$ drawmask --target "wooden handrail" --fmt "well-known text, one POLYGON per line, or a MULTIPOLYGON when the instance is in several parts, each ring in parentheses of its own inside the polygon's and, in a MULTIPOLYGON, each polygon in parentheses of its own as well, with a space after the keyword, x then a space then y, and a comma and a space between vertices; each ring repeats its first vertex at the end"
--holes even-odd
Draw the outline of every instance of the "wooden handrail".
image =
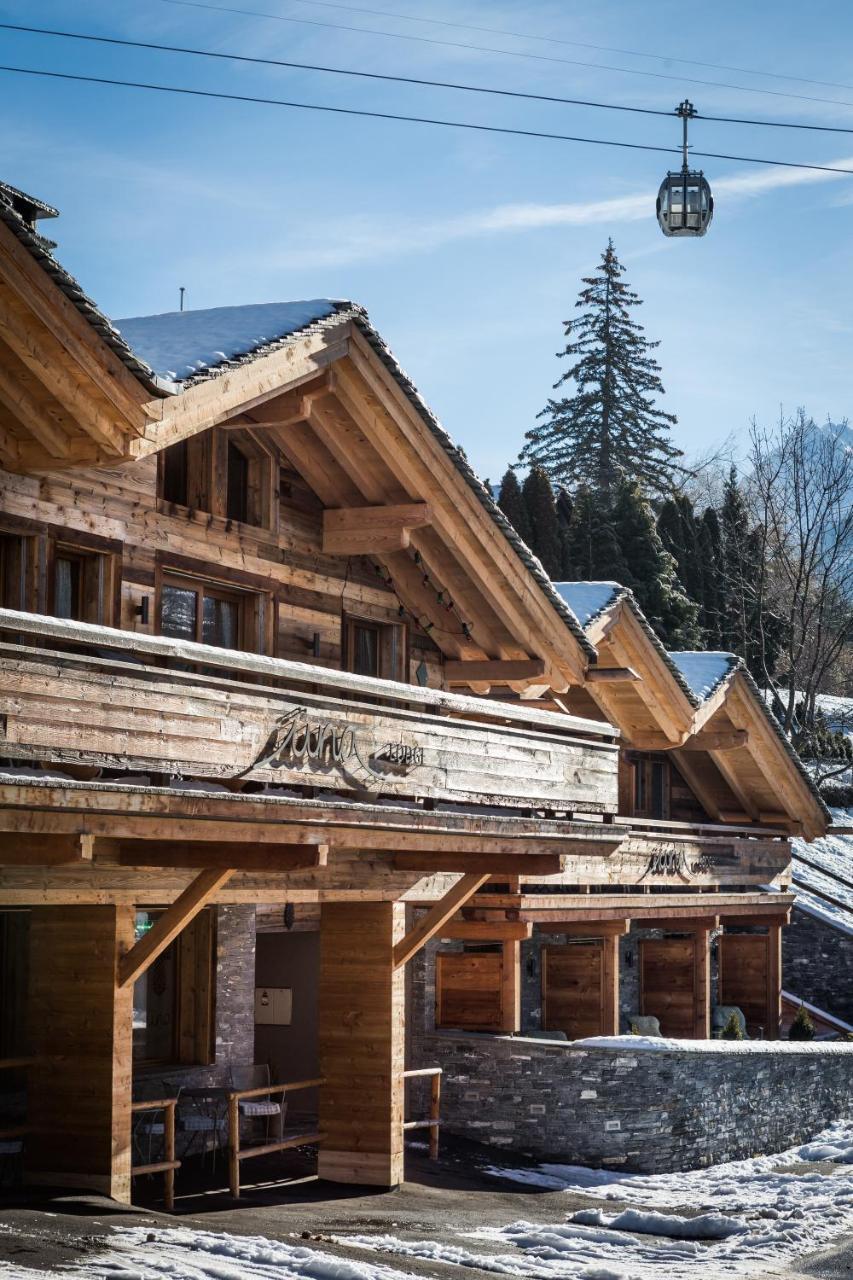
POLYGON ((174 1192, 175 1172, 181 1165, 181 1161, 176 1159, 175 1138, 175 1117, 177 1098, 144 1100, 131 1103, 131 1113, 137 1113, 149 1110, 164 1112, 164 1160, 131 1168, 131 1177, 147 1174, 164 1173, 164 1202, 167 1212, 174 1211, 174 1192))
MULTIPOLYGON (((278 1141, 244 1149, 240 1147, 239 1103, 244 1099, 299 1091, 322 1086, 326 1080, 322 1078, 263 1086, 240 1090, 229 1090, 228 1095, 229 1160, 229 1181, 231 1194, 235 1199, 240 1197, 240 1164, 243 1160, 297 1146, 318 1144, 326 1137, 320 1130, 294 1135, 286 1139, 280 1137, 278 1141)), ((279 1117, 283 1123, 283 1110, 279 1117)))
POLYGON ((438 1159, 439 1150, 441 1083, 443 1072, 442 1067, 429 1067, 403 1071, 403 1080, 426 1077, 431 1077, 430 1115, 428 1119, 405 1121, 402 1126, 404 1132, 419 1128, 429 1128, 429 1158, 434 1161, 438 1159))

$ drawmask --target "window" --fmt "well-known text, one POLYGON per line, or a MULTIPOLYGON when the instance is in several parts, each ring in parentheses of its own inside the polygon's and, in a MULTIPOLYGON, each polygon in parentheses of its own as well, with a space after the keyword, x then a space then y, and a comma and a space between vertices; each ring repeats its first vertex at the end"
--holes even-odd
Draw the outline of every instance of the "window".
MULTIPOLYGON (((211 1062, 213 1054, 213 1013, 215 978, 215 915, 211 910, 201 912, 161 954, 133 986, 133 1058, 136 1063, 170 1063, 203 1064, 211 1062)), ((158 911, 138 911, 135 934, 137 941, 148 932, 162 913, 158 911)))
POLYGON ((264 624, 266 612, 264 595, 238 591, 231 591, 216 584, 201 582, 175 575, 163 577, 160 594, 160 632, 164 635, 230 649, 241 649, 258 652, 266 649, 264 624))
POLYGON ((206 512, 234 522, 268 528, 277 527, 278 497, 274 487, 278 476, 278 456, 272 444, 264 443, 244 430, 230 427, 212 429, 167 447, 158 456, 158 496, 164 503, 206 512))
POLYGON ((633 783, 630 816, 658 819, 664 819, 670 817, 670 766, 668 761, 658 758, 633 754, 627 758, 633 773, 633 783))
POLYGON ((113 620, 114 588, 116 569, 115 556, 57 542, 53 546, 51 578, 51 614, 59 618, 109 625, 113 620))
POLYGON ((187 506, 188 502, 188 442, 183 440, 165 449, 162 459, 162 496, 166 502, 187 506))
POLYGON ((33 539, 9 534, 0 534, 0 607, 25 611, 35 607, 32 595, 34 550, 33 539))
POLYGON ((378 622, 368 619, 344 617, 343 665, 345 670, 361 675, 397 680, 405 679, 405 633, 402 625, 378 622))
POLYGON ((249 461, 245 454, 229 440, 227 450, 226 514, 228 519, 245 523, 249 521, 249 461))

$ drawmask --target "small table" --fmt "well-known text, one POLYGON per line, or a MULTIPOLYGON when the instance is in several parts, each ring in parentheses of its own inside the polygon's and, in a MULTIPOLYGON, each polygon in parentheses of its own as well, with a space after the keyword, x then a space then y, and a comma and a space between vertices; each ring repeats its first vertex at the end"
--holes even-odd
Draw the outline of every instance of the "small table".
MULTIPOLYGON (((231 1090, 229 1086, 209 1085, 182 1088, 178 1102, 180 1125, 183 1132, 193 1134, 183 1154, 188 1155, 193 1152, 197 1134, 203 1143, 203 1135, 213 1134, 213 1163, 215 1168, 216 1155, 221 1145, 220 1138, 227 1135, 228 1119, 228 1100, 231 1090)), ((203 1145, 201 1149, 203 1155, 206 1149, 203 1145)))

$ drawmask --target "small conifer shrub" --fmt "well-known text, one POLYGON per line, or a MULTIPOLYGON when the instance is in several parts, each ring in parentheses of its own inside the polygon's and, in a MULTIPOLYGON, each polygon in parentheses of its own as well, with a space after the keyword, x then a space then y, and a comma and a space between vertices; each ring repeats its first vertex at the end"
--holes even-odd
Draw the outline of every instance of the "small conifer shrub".
POLYGON ((805 1007, 801 1005, 797 1011, 789 1031, 789 1041, 812 1041, 815 1036, 815 1027, 813 1021, 805 1007))
POLYGON ((744 1034, 738 1017, 736 1013, 732 1012, 729 1016, 725 1024, 720 1033, 720 1038, 728 1040, 740 1041, 744 1039, 744 1034))

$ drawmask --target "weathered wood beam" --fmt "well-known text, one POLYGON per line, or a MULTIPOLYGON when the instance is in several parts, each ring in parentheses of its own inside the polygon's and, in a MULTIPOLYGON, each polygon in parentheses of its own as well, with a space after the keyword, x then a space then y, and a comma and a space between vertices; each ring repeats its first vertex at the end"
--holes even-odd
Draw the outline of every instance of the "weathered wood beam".
POLYGON ((281 872, 327 866, 329 844, 280 844, 224 842, 220 844, 188 841, 157 841, 138 839, 120 841, 118 859, 119 865, 126 867, 168 867, 230 869, 237 871, 281 872))
POLYGON ((691 752, 710 751, 718 752, 734 750, 747 746, 749 741, 749 734, 747 730, 733 730, 729 732, 707 732, 701 731, 695 735, 686 739, 680 749, 691 752))
POLYGON ((729 760, 726 752, 711 751, 709 754, 732 794, 752 821, 759 821, 759 807, 752 798, 742 780, 742 776, 729 760))
POLYGON ((7 348, 3 345, 0 349, 0 402, 14 415, 18 422, 48 453, 60 460, 68 455, 70 435, 80 432, 77 423, 54 402, 52 411, 32 393, 32 385, 35 381, 33 374, 11 356, 7 348))
POLYGON ((578 919, 574 914, 565 918, 551 921, 538 920, 528 920, 530 924, 540 928, 549 933, 576 935, 587 937, 616 937, 628 935, 632 921, 628 918, 607 919, 586 921, 578 919))
POLYGON ((119 962, 117 986, 123 988, 135 982, 201 910, 233 874, 232 869, 209 869, 201 872, 155 923, 152 927, 119 962))
POLYGON ((445 663, 444 674, 447 685, 471 685, 480 682, 491 684, 522 684, 541 683, 546 671, 546 665, 543 659, 534 658, 522 660, 475 660, 449 661, 445 663))
POLYGON ((93 839, 90 835, 72 834, 21 834, 0 832, 0 867, 57 866, 91 861, 93 839))
POLYGON ((506 920, 492 922, 464 921, 453 921, 443 926, 437 933, 442 940, 499 942, 528 940, 532 935, 533 925, 528 922, 506 920))
POLYGON ((356 507, 337 509, 326 509, 323 514, 323 553, 339 555, 370 555, 388 551, 403 550, 409 546, 410 530, 430 524, 433 517, 428 503, 406 503, 397 505, 356 507))
POLYGON ((521 938, 504 938, 502 945, 501 986, 501 1030, 509 1034, 515 1034, 521 1030, 521 938))
POLYGON ((459 880, 440 901, 435 904, 409 933, 394 946, 393 959, 395 969, 407 963, 490 878, 489 874, 469 873, 461 876, 459 880))
POLYGON ((395 869, 403 871, 422 871, 426 873, 447 872, 471 873, 476 872, 488 873, 492 878, 503 881, 508 877, 517 875, 546 876, 559 874, 563 868, 563 857, 557 853, 536 853, 518 856, 456 853, 450 850, 443 852, 425 853, 397 853, 392 861, 395 869))
POLYGON ((590 666, 587 670, 585 678, 587 683, 622 683, 639 681, 642 677, 631 667, 606 667, 590 666))

